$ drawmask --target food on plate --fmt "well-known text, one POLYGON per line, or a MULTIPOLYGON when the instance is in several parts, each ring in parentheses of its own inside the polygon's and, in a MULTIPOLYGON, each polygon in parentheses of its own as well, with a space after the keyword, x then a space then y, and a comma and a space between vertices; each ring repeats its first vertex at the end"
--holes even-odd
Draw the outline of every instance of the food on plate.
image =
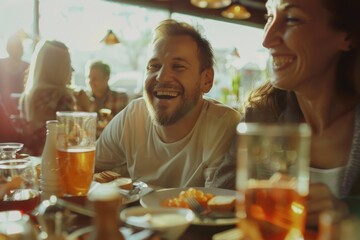
POLYGON ((100 173, 95 173, 93 179, 94 177, 94 181, 101 183, 105 183, 110 182, 118 178, 120 178, 121 175, 115 172, 108 170, 107 171, 99 172, 100 173))
POLYGON ((119 177, 121 178, 118 178, 111 182, 113 184, 118 187, 122 189, 131 190, 133 187, 133 182, 131 178, 119 177))
POLYGON ((190 208, 188 204, 186 199, 190 197, 194 197, 200 204, 206 208, 207 208, 207 204, 210 199, 214 197, 214 195, 210 193, 206 193, 200 190, 194 188, 190 188, 188 189, 180 192, 178 196, 173 198, 165 199, 165 200, 161 202, 161 206, 168 207, 173 207, 190 208))
POLYGON ((207 204, 208 204, 208 208, 212 211, 216 211, 225 212, 233 211, 235 207, 235 196, 221 195, 217 195, 210 199, 207 204))
POLYGON ((205 208, 211 211, 218 212, 229 212, 234 211, 235 207, 235 200, 236 202, 235 196, 229 195, 215 195, 211 193, 207 193, 195 188, 190 188, 180 192, 178 196, 171 198, 165 199, 159 204, 164 207, 172 207, 187 208, 191 209, 187 201, 187 198, 193 197, 205 208))

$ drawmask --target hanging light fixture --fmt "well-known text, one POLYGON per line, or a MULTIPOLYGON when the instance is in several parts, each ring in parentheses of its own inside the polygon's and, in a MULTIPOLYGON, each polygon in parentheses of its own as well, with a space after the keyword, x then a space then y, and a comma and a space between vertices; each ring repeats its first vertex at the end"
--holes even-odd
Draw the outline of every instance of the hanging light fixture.
POLYGON ((240 55, 236 47, 232 50, 231 55, 232 57, 236 58, 240 58, 240 55))
POLYGON ((202 8, 207 8, 214 9, 226 7, 230 5, 231 4, 231 0, 191 0, 191 4, 197 7, 202 8))
POLYGON ((226 9, 222 11, 221 15, 224 17, 232 19, 239 19, 241 20, 250 18, 251 16, 250 12, 242 5, 238 2, 240 1, 234 1, 232 5, 226 9))
POLYGON ((112 30, 108 30, 108 31, 106 35, 100 42, 105 43, 107 45, 111 45, 120 43, 119 39, 118 38, 113 32, 112 30))

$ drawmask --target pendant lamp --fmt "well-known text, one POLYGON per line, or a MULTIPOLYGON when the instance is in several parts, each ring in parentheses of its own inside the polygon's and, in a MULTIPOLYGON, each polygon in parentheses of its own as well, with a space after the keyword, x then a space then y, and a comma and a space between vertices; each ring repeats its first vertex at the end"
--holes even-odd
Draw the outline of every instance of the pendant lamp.
POLYGON ((221 15, 224 17, 232 19, 237 19, 242 20, 250 18, 251 16, 250 12, 242 5, 238 2, 240 1, 234 1, 233 4, 226 9, 221 12, 221 15))
POLYGON ((108 30, 108 31, 106 35, 100 42, 105 43, 107 45, 111 45, 120 43, 119 39, 118 38, 113 32, 112 30, 108 30))
POLYGON ((191 4, 197 7, 202 8, 216 9, 226 7, 230 5, 232 1, 230 0, 191 0, 191 4))

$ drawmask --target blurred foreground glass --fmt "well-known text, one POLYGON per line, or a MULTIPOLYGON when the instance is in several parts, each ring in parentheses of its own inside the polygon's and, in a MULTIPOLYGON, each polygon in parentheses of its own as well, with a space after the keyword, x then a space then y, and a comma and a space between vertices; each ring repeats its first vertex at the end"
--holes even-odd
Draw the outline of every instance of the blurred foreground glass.
POLYGON ((15 159, 16 157, 16 153, 22 149, 24 144, 22 143, 18 143, 10 142, 8 143, 0 143, 0 160, 11 159, 15 159))
POLYGON ((30 220, 29 215, 23 214, 19 211, 0 211, 0 239, 12 239, 16 240, 19 239, 33 240, 37 239, 37 231, 35 227, 30 220))
POLYGON ((85 195, 88 193, 93 177, 95 161, 95 147, 97 118, 97 113, 91 112, 57 112, 58 127, 57 132, 57 156, 59 160, 61 185, 62 189, 65 194, 80 196, 85 195))
POLYGON ((317 240, 358 240, 360 236, 360 219, 355 215, 339 210, 326 210, 320 213, 319 220, 319 225, 318 236, 317 240))
POLYGON ((275 125, 252 123, 240 123, 237 127, 238 140, 237 153, 237 216, 239 219, 239 226, 252 224, 256 225, 253 231, 258 231, 259 237, 265 239, 304 239, 306 212, 306 198, 309 188, 309 167, 311 132, 310 127, 306 124, 289 124, 275 125))
POLYGON ((37 207, 40 202, 40 197, 38 185, 38 180, 35 168, 33 164, 29 158, 25 158, 21 159, 17 159, 5 160, 0 161, 0 211, 14 210, 18 210, 24 213, 31 213, 34 208, 37 207))

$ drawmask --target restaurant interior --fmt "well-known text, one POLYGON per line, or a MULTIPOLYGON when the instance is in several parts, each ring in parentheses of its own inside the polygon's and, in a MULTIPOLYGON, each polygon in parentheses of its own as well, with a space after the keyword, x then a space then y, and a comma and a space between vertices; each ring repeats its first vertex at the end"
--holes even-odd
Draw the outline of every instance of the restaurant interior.
MULTIPOLYGON (((208 95, 235 108, 251 89, 264 81, 267 55, 260 42, 265 13, 264 0, 228 1, 218 6, 221 1, 209 1, 210 5, 203 6, 207 1, 166 0, 118 0, 114 1, 96 0, 2 0, 0 4, 0 58, 8 58, 6 46, 9 37, 15 35, 21 38, 24 50, 22 60, 29 63, 37 43, 43 40, 57 40, 67 44, 71 57, 72 75, 71 86, 74 90, 89 89, 88 70, 90 63, 99 60, 109 64, 111 71, 109 85, 112 90, 126 93, 131 100, 142 95, 143 79, 147 49, 152 29, 161 21, 168 18, 184 21, 196 26, 206 36, 213 46, 216 62, 216 74, 214 87, 208 95), (222 12, 232 8, 236 10, 225 16, 222 12)), ((96 206, 88 205, 97 202, 97 197, 103 198, 106 189, 98 188, 100 180, 95 175, 88 196, 68 196, 64 198, 48 197, 52 195, 60 195, 55 190, 59 181, 54 173, 48 170, 54 168, 55 162, 49 160, 54 158, 46 142, 44 151, 39 152, 40 156, 30 155, 31 160, 37 167, 36 174, 42 173, 39 185, 43 191, 41 205, 38 199, 34 202, 19 206, 24 212, 19 215, 17 211, 2 211, 7 209, 11 210, 14 206, 0 204, 0 236, 13 236, 25 239, 124 239, 174 239, 216 239, 216 233, 220 238, 240 235, 233 226, 236 221, 233 212, 223 220, 209 219, 189 225, 195 218, 193 212, 188 210, 165 210, 153 212, 154 217, 159 216, 159 227, 136 226, 145 222, 136 220, 134 225, 123 223, 134 214, 140 214, 147 208, 139 207, 139 198, 155 191, 157 186, 149 186, 143 182, 134 180, 124 183, 122 178, 116 180, 122 191, 122 205, 118 201, 96 206), (125 207, 127 211, 122 211, 121 222, 117 213, 120 206, 125 207), (233 230, 223 237, 221 233, 227 230, 233 230), (160 216, 175 217, 165 220, 160 216), (100 232, 92 231, 94 227, 99 228, 100 232), (167 226, 169 221, 174 222, 173 226, 167 226), (121 236, 117 229, 121 226, 121 236)), ((16 158, 26 158, 28 152, 27 145, 2 143, 1 152, 8 148, 13 150, 11 157, 17 152, 16 158)), ((189 194, 205 194, 206 188, 188 189, 189 194)), ((12 92, 13 104, 18 104, 21 92, 12 92)), ((234 195, 234 191, 219 189, 216 194, 234 195)), ((15 111, 11 116, 16 126, 19 113, 15 111)), ((149 197, 149 203, 159 201, 149 197)), ((179 188, 171 194, 179 194, 179 188)), ((1 155, 1 159, 7 159, 6 155, 1 155)), ((6 170, 0 170, 3 176, 6 170)), ((10 170, 9 174, 13 174, 15 170, 10 170)), ((24 163, 19 160, 19 166, 24 163)), ((233 205, 233 195, 231 199, 233 205)))
MULTIPOLYGON (((0 173, 9 176, 28 167, 26 160, 31 159, 31 167, 35 169, 28 177, 37 179, 39 186, 43 192, 32 203, 26 202, 15 206, 22 211, 15 211, 5 200, 11 189, 0 189, 0 239, 61 240, 113 240, 117 239, 134 240, 146 239, 151 240, 246 240, 281 239, 294 240, 332 240, 327 234, 320 238, 320 229, 326 233, 351 233, 351 239, 360 232, 354 228, 360 225, 360 219, 353 216, 345 219, 333 212, 324 214, 321 227, 305 229, 305 208, 306 196, 296 196, 293 204, 274 209, 272 203, 262 202, 282 225, 279 231, 263 226, 247 220, 236 205, 237 197, 235 190, 202 187, 178 188, 164 188, 135 179, 124 177, 112 171, 92 172, 89 180, 90 184, 80 194, 77 189, 70 193, 59 192, 67 184, 57 175, 61 171, 70 172, 75 169, 71 166, 66 169, 57 162, 60 155, 59 142, 67 146, 71 141, 59 139, 59 130, 64 135, 71 135, 71 130, 66 129, 67 125, 75 126, 87 134, 86 118, 88 113, 82 116, 71 113, 59 124, 48 120, 45 147, 38 154, 34 154, 21 143, 0 143, 0 173), (21 170, 5 165, 8 159, 17 160, 21 170), (286 208, 293 213, 291 222, 279 213, 286 208), (272 233, 273 238, 263 238, 258 234, 272 233), (82 119, 75 124, 71 123, 77 117, 82 119), (340 229, 340 220, 344 225, 344 229, 340 229)), ((262 45, 263 28, 265 24, 266 0, 0 0, 0 59, 8 58, 7 43, 10 36, 20 37, 23 47, 22 60, 30 64, 37 43, 46 40, 57 40, 63 42, 68 48, 71 60, 72 73, 69 85, 74 92, 90 91, 89 68, 94 61, 102 61, 110 66, 109 88, 113 91, 126 94, 130 101, 142 97, 147 56, 153 28, 161 21, 169 18, 186 22, 194 26, 208 39, 213 48, 215 60, 214 87, 205 95, 229 106, 236 111, 252 90, 267 81, 269 58, 267 51, 262 45)), ((297 135, 286 136, 289 143, 295 139, 294 148, 300 148, 297 143, 304 141, 309 144, 310 133, 306 137, 298 140, 297 135)), ((22 92, 12 92, 11 97, 14 104, 18 107, 22 92)), ((16 111, 11 113, 10 119, 17 125, 21 110, 17 107, 16 111)), ((276 193, 274 199, 287 198, 291 194, 276 193)), ((76 175, 76 170, 69 178, 77 179, 81 182, 88 181, 76 175)), ((298 152, 287 149, 287 154, 295 159, 298 152)), ((255 208, 255 213, 264 219, 266 214, 255 208)), ((4 176, 0 175, 0 186, 6 185, 4 176)), ((95 145, 98 135, 88 142, 95 145)), ((253 194, 263 198, 264 191, 253 194)), ((357 198, 352 204, 359 210, 357 198)), ((303 181, 300 172, 295 180, 303 181)), ((86 152, 88 158, 96 152, 86 152)), ((271 146, 267 137, 264 145, 271 146)), ((96 121, 96 117, 90 116, 90 120, 96 121)), ((276 175, 281 180, 292 182, 276 175)))
POLYGON ((6 45, 7 37, 17 32, 23 36, 24 53, 23 60, 29 62, 36 43, 41 39, 55 39, 64 42, 70 49, 72 65, 74 69, 72 77, 72 84, 75 89, 88 89, 86 69, 91 61, 101 60, 109 64, 111 68, 111 75, 109 83, 112 89, 127 92, 132 99, 142 94, 143 75, 147 46, 152 27, 162 20, 168 18, 178 19, 199 26, 212 44, 215 52, 216 66, 215 85, 208 95, 213 98, 230 105, 236 106, 240 100, 245 98, 248 91, 264 81, 267 58, 267 54, 261 43, 261 32, 265 21, 264 17, 265 11, 264 0, 258 1, 228 1, 223 7, 217 8, 210 5, 206 7, 201 6, 201 1, 169 0, 123 0, 111 1, 95 0, 87 1, 81 0, 56 2, 47 0, 15 1, 1 1, 0 11, 2 20, 0 24, 0 58, 7 56, 6 45), (222 16, 222 12, 231 7, 236 7, 238 3, 246 11, 245 15, 240 16, 236 19, 222 16), (110 42, 103 41, 110 31, 118 42, 110 42), (233 89, 232 82, 241 77, 240 88, 233 89), (230 34, 226 39, 221 37, 230 34), (13 14, 6 14, 9 10, 13 14))

